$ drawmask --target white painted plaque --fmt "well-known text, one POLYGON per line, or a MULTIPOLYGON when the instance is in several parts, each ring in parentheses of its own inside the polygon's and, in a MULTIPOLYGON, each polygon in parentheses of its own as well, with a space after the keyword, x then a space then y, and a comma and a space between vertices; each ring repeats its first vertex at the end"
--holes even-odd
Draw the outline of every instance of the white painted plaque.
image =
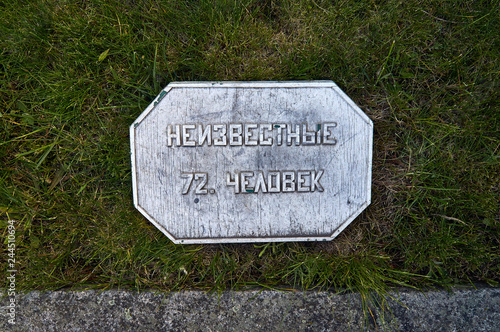
POLYGON ((175 243, 269 242, 274 241, 316 241, 331 240, 370 204, 373 127, 371 120, 331 81, 310 81, 306 82, 179 82, 169 84, 130 127, 134 205, 138 210, 175 243))

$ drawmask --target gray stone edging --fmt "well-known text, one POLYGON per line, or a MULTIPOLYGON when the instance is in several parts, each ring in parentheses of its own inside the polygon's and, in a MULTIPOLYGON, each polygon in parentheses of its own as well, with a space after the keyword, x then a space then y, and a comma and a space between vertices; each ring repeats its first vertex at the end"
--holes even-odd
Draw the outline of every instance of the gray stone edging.
POLYGON ((329 292, 284 292, 260 290, 238 292, 232 291, 210 294, 198 291, 185 291, 167 294, 162 293, 125 291, 120 290, 102 291, 91 290, 81 291, 34 291, 16 296, 16 325, 9 324, 6 310, 10 300, 4 292, 0 302, 0 331, 7 331, 179 331, 361 331, 500 331, 500 288, 483 288, 478 289, 464 288, 454 288, 453 292, 433 291, 422 292, 405 289, 391 291, 384 306, 376 296, 364 304, 358 293, 336 294, 329 292))

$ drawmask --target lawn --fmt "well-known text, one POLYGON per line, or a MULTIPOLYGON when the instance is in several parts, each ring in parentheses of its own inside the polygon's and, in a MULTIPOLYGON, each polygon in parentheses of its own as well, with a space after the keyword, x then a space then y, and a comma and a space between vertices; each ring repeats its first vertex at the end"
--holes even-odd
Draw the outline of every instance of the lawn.
POLYGON ((18 1, 0 3, 0 226, 2 249, 0 276, 8 271, 8 220, 15 220, 17 290, 114 288, 169 290, 196 289, 215 291, 253 287, 296 289, 324 289, 384 292, 390 286, 435 287, 482 282, 497 286, 500 281, 500 1, 324 1, 320 0, 166 1, 140 0, 18 1), (334 80, 374 122, 372 204, 333 242, 205 245, 174 245, 132 206, 129 126, 170 81, 261 80, 334 80))

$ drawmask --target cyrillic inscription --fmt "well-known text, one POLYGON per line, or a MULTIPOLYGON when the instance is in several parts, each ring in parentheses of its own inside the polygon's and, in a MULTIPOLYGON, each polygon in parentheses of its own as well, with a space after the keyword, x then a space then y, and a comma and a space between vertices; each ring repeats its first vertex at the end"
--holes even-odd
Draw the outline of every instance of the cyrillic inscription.
POLYGON ((166 130, 167 146, 170 147, 190 147, 207 145, 205 146, 270 146, 275 145, 280 146, 284 144, 289 146, 296 145, 335 145, 337 141, 334 130, 337 126, 337 122, 325 122, 317 124, 312 127, 307 124, 287 124, 281 123, 273 124, 269 123, 259 124, 254 123, 244 124, 209 124, 205 125, 201 124, 168 124, 166 130))
MULTIPOLYGON (((263 193, 279 193, 302 192, 323 192, 324 189, 320 182, 325 170, 302 170, 300 171, 271 171, 267 172, 261 171, 252 171, 230 172, 226 172, 226 187, 233 187, 234 194, 263 193)), ((213 188, 207 189, 208 173, 204 172, 181 172, 181 178, 185 179, 182 191, 183 196, 193 191, 197 195, 213 194, 217 191, 213 188)))
POLYGON ((134 203, 138 210, 175 243, 214 243, 330 240, 339 234, 370 202, 373 124, 363 111, 331 81, 295 81, 291 82, 171 82, 130 127, 132 172, 134 203))
POLYGON ((303 171, 271 171, 267 172, 259 171, 245 171, 232 173, 227 171, 226 176, 226 182, 227 186, 233 186, 235 194, 242 193, 256 193, 260 192, 264 193, 313 192, 318 191, 323 193, 324 189, 320 182, 320 180, 325 171, 321 170, 317 171, 313 170, 307 170, 303 171))

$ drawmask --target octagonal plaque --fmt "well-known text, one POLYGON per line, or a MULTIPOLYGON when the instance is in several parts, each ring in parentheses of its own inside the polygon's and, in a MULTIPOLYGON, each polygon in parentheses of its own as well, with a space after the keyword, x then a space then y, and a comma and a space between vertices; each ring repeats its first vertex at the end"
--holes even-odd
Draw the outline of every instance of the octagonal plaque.
POLYGON ((209 243, 331 240, 370 204, 373 127, 371 120, 331 81, 308 81, 304 82, 178 82, 169 84, 130 127, 134 205, 138 210, 175 243, 209 243))

